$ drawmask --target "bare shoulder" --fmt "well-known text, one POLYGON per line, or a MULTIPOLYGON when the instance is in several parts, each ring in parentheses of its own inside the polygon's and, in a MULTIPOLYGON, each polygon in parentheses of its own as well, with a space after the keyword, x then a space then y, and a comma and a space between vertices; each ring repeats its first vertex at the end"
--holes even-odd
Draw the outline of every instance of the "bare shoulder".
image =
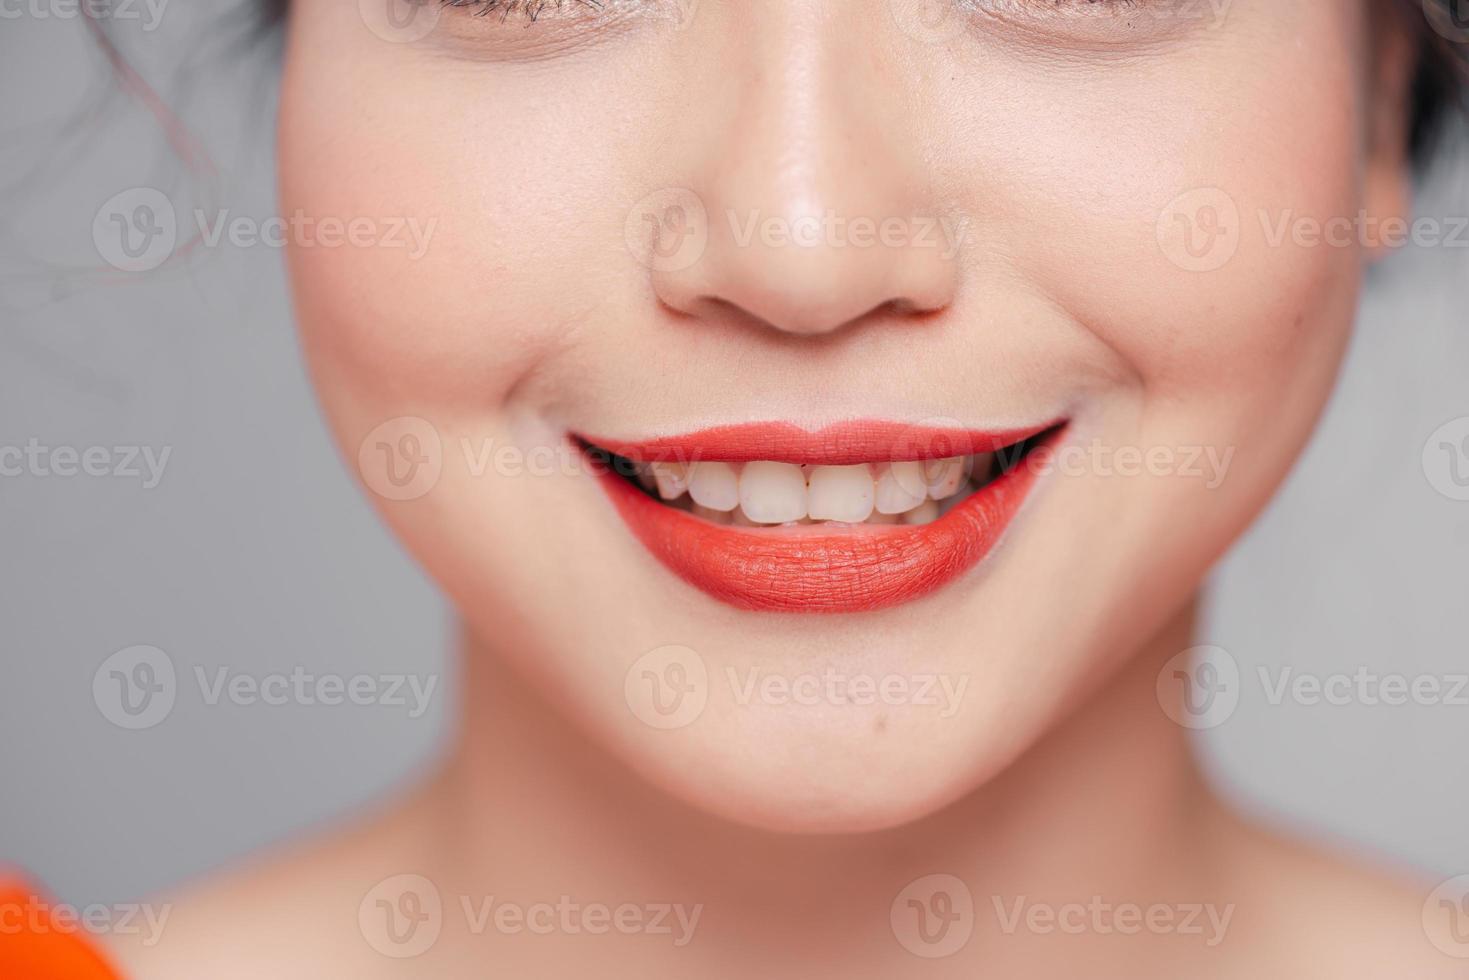
POLYGON ((359 909, 364 899, 383 879, 410 872, 415 858, 394 844, 404 836, 394 831, 405 816, 397 812, 333 833, 322 834, 148 902, 162 920, 156 935, 110 936, 103 946, 127 980, 247 980, 267 976, 275 980, 291 980, 348 975, 366 980, 382 976, 392 962, 375 952, 359 923, 359 909))
POLYGON ((1260 953, 1262 961, 1290 966, 1287 975, 1331 977, 1335 980, 1375 980, 1390 976, 1413 977, 1417 980, 1469 980, 1469 914, 1451 904, 1441 907, 1433 900, 1440 881, 1375 864, 1340 849, 1282 835, 1232 817, 1224 834, 1229 843, 1223 848, 1232 894, 1238 896, 1235 920, 1243 944, 1260 953))

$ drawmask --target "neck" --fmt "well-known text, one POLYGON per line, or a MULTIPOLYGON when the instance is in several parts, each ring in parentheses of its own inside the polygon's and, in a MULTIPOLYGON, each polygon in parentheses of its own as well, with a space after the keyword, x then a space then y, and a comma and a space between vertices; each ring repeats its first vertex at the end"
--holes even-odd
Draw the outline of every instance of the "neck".
MULTIPOLYGON (((423 802, 437 842, 433 863, 447 909, 459 910, 461 895, 482 908, 485 897, 522 906, 566 900, 577 906, 670 906, 667 935, 629 937, 628 955, 642 958, 648 976, 666 967, 683 975, 720 976, 737 966, 742 975, 808 958, 829 973, 844 967, 853 975, 894 975, 915 961, 896 938, 895 900, 909 883, 932 874, 949 874, 963 881, 973 899, 974 931, 955 963, 982 956, 987 966, 1053 956, 1059 945, 1026 942, 1024 913, 1029 903, 1150 903, 1206 894, 1204 857, 1196 846, 1213 809, 1189 751, 1187 733, 1167 719, 1158 706, 1154 681, 1163 662, 1190 642, 1193 607, 1180 614, 1099 691, 996 778, 938 814, 893 830, 849 836, 780 835, 738 826, 689 808, 648 785, 579 732, 471 638, 465 640, 465 707, 458 746, 423 802)), ((466 946, 504 938, 491 922, 488 932, 461 937, 466 946)), ((531 945, 543 964, 553 943, 538 935, 531 945)))

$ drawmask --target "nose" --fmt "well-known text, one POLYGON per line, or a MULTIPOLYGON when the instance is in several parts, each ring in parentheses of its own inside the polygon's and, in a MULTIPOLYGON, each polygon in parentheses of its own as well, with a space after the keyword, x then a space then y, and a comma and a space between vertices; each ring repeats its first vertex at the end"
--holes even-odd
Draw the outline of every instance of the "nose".
POLYGON ((704 223, 697 258, 652 272, 654 290, 667 306, 710 321, 733 318, 789 335, 822 336, 877 318, 910 323, 951 303, 957 280, 960 222, 936 209, 914 122, 898 79, 902 65, 881 58, 882 45, 864 30, 833 31, 821 4, 751 2, 761 10, 741 27, 739 45, 726 51, 725 63, 735 71, 689 94, 724 123, 692 151, 676 221, 704 223))

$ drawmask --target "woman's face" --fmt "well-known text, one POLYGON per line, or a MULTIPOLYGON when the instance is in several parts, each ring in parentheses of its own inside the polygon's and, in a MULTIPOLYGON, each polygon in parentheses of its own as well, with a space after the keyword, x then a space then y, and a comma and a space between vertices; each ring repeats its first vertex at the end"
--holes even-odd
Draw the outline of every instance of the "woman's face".
POLYGON ((297 0, 292 13, 281 123, 282 212, 357 224, 348 245, 293 246, 290 261, 304 348, 336 435, 396 533, 452 598, 472 634, 617 755, 669 792, 736 820, 778 829, 864 830, 921 817, 983 782, 1041 736, 1174 616, 1291 466, 1328 395, 1350 331, 1362 268, 1387 218, 1404 209, 1395 89, 1402 72, 1369 5, 1338 0, 626 0, 423 5, 407 0, 297 0), (671 502, 598 465, 580 440, 659 467, 671 502), (1030 454, 997 480, 983 451, 1029 436, 1030 454), (974 469, 953 497, 940 456, 974 469))

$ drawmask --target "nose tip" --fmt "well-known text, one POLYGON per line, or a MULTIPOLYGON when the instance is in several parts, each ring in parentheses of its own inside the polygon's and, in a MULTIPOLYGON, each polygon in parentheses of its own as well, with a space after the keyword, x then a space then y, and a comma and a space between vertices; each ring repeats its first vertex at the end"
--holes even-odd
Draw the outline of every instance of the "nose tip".
POLYGON ((654 271, 653 286, 664 305, 694 316, 730 315, 791 336, 826 336, 858 322, 914 322, 916 315, 947 307, 957 290, 960 244, 953 232, 965 230, 936 201, 923 124, 891 80, 904 66, 870 43, 866 31, 833 32, 819 4, 760 3, 761 17, 750 17, 725 71, 703 89, 691 84, 686 97, 724 108, 719 128, 699 130, 705 136, 668 147, 665 156, 693 199, 670 214, 668 243, 698 239, 697 260, 654 271), (703 220, 697 228, 688 223, 690 215, 703 220))
POLYGON ((822 336, 879 316, 908 317, 940 310, 951 301, 956 277, 953 257, 940 229, 949 227, 936 218, 845 216, 832 209, 776 217, 755 209, 745 214, 727 208, 722 214, 707 213, 707 240, 700 259, 685 269, 655 274, 655 287, 664 304, 687 314, 705 316, 734 311, 767 328, 797 336, 822 336))

